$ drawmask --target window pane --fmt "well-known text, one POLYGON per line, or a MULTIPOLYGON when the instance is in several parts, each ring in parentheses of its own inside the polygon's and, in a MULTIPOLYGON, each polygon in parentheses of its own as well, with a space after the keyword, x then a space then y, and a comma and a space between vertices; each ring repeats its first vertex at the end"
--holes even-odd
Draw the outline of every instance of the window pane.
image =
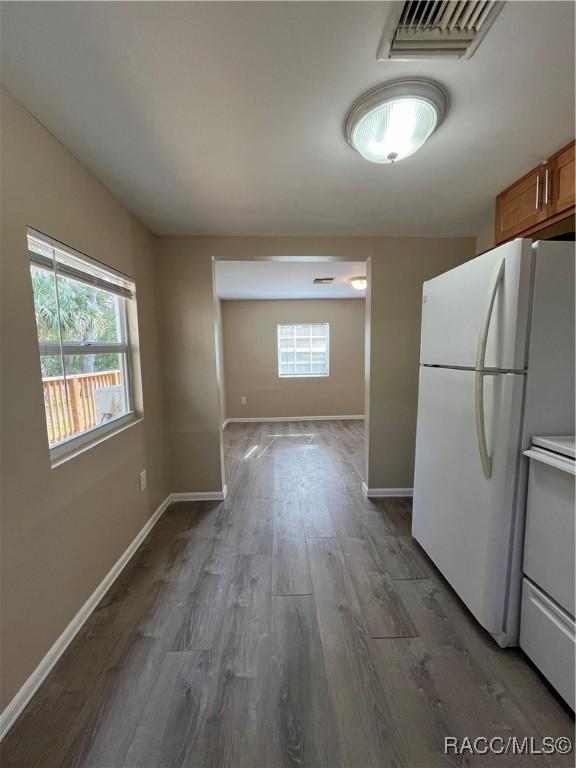
POLYGON ((129 410, 126 394, 125 367, 126 363, 124 354, 76 355, 64 357, 66 376, 62 376, 60 357, 54 356, 42 356, 42 366, 44 397, 49 440, 50 445, 75 436, 125 414, 129 410))
POLYGON ((64 341, 87 342, 114 342, 121 341, 120 316, 119 297, 95 287, 77 281, 70 278, 59 275, 57 280, 59 305, 62 328, 62 337, 64 341))
POLYGON ((49 341, 59 341, 58 317, 54 273, 31 265, 31 275, 34 297, 35 312, 38 336, 39 340, 44 342, 49 341))
POLYGON ((71 421, 69 412, 64 379, 62 375, 62 363, 60 355, 54 356, 41 356, 42 379, 45 410, 49 443, 54 444, 69 437, 71 433, 71 421))
POLYGON ((43 240, 39 234, 28 230, 28 244, 31 260, 30 269, 40 353, 43 391, 49 444, 53 446, 94 429, 129 412, 131 405, 128 358, 126 353, 119 352, 83 354, 91 350, 81 344, 91 343, 114 349, 119 343, 128 345, 125 304, 130 299, 116 293, 117 288, 133 298, 133 283, 76 252, 71 252, 43 240), (54 258, 61 269, 77 272, 67 275, 51 268, 54 258), (62 357, 62 350, 75 352, 62 357), (92 284, 96 279, 101 285, 92 284))
POLYGON ((69 397, 71 414, 78 433, 105 423, 126 413, 128 409, 126 404, 124 373, 124 355, 116 353, 66 356, 65 361, 67 390, 69 397))
POLYGON ((328 356, 329 352, 328 341, 328 324, 300 324, 292 326, 278 325, 278 372, 280 376, 328 376, 328 356))
POLYGON ((62 377, 62 360, 60 354, 56 355, 44 355, 40 357, 41 362, 42 378, 58 377, 62 377))

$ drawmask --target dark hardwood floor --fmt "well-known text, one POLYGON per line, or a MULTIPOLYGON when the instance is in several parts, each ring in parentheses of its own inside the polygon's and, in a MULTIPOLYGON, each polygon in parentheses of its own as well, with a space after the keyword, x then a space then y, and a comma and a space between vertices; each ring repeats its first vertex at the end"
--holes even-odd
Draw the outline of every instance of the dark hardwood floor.
POLYGON ((410 503, 402 500, 374 503, 363 497, 358 469, 362 461, 363 426, 359 421, 230 424, 224 433, 229 495, 224 503, 177 503, 168 510, 61 659, 0 746, 2 768, 35 767, 165 768, 169 766, 249 768, 327 766, 433 768, 437 766, 572 766, 573 756, 444 756, 444 737, 574 736, 573 719, 518 651, 499 649, 473 621, 410 536, 410 503))

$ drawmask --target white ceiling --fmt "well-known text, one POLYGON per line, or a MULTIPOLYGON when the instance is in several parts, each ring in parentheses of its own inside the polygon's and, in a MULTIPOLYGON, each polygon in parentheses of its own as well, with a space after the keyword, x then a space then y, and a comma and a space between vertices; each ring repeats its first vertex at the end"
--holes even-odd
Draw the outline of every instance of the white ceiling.
POLYGON ((366 275, 366 262, 317 262, 292 260, 285 262, 253 261, 215 261, 215 283, 217 296, 222 299, 305 299, 364 298, 366 292, 353 289, 349 281, 352 277, 366 275), (317 277, 335 277, 334 283, 328 285, 314 285, 313 280, 317 277))
POLYGON ((289 234, 459 236, 477 235, 489 224, 495 194, 572 138, 574 130, 574 6, 573 2, 508 2, 472 60, 377 63, 375 57, 388 3, 372 2, 38 2, 2 3, 2 79, 15 96, 155 232, 187 234, 289 234), (404 76, 423 76, 440 81, 449 91, 450 108, 445 122, 418 153, 396 165, 373 165, 362 159, 344 140, 342 126, 347 109, 362 92, 380 82, 404 76))

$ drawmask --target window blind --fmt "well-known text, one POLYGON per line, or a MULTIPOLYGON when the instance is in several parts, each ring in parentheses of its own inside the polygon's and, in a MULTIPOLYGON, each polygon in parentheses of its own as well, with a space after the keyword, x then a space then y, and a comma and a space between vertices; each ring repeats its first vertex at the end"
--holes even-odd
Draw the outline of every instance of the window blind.
POLYGON ((36 266, 51 272, 55 271, 59 274, 106 291, 127 299, 133 299, 135 294, 134 283, 128 278, 115 271, 103 267, 93 260, 59 243, 44 235, 40 235, 29 229, 28 240, 28 250, 30 262, 36 266))

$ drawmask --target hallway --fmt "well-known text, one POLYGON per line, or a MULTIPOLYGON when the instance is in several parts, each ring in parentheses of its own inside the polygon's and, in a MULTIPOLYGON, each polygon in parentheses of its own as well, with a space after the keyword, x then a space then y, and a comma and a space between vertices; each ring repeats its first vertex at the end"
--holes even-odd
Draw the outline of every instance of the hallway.
POLYGON ((499 649, 472 620, 410 536, 410 504, 405 499, 374 503, 363 497, 359 472, 363 449, 363 424, 353 421, 229 424, 224 433, 229 496, 225 502, 177 503, 168 510, 66 652, 3 743, 0 755, 3 768, 92 766, 100 768, 182 766, 248 768, 275 766, 404 766, 410 768, 452 765, 572 765, 572 756, 509 757, 444 755, 444 737, 573 736, 573 720, 519 652, 499 649))

